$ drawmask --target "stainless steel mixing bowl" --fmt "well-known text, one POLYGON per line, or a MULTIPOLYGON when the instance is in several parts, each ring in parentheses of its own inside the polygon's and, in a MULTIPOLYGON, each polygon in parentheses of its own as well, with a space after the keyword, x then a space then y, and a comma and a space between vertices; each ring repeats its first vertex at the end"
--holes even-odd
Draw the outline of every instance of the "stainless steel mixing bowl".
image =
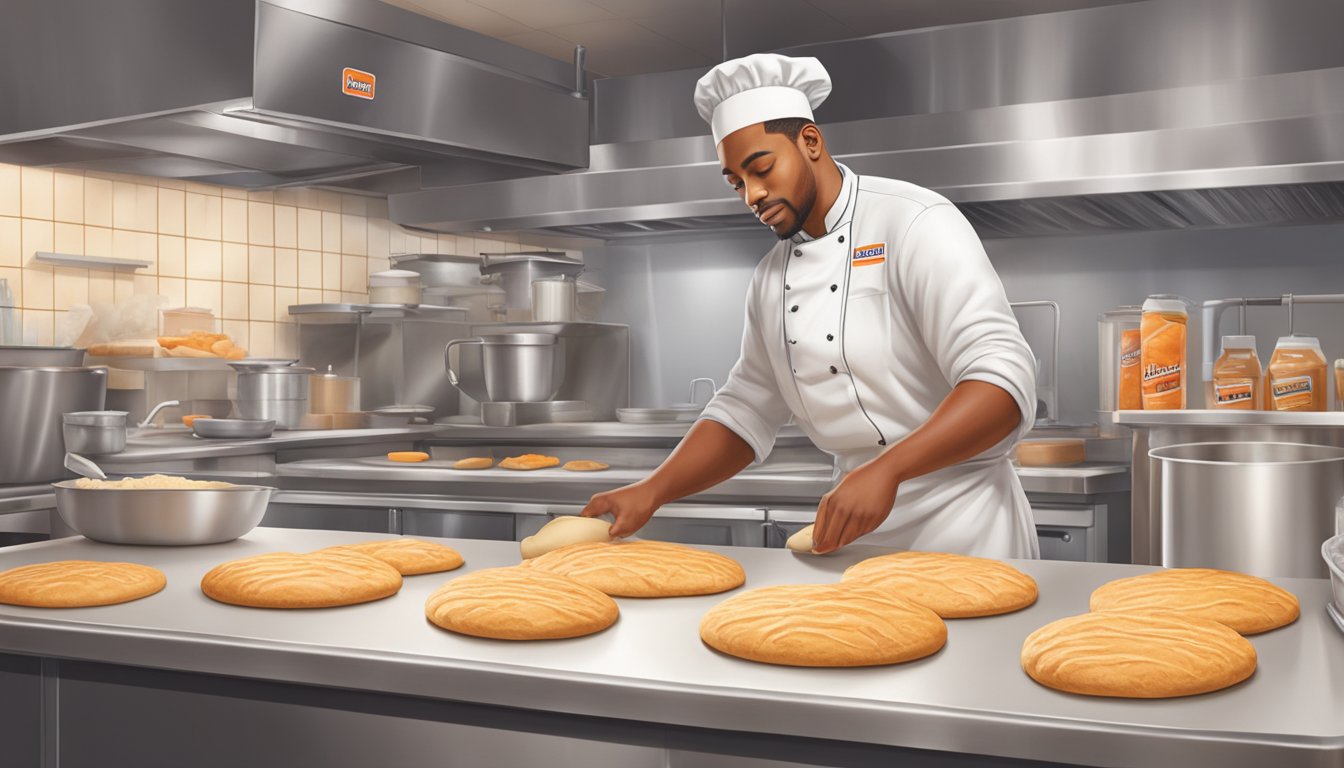
POLYGON ((259 524, 265 513, 273 489, 265 486, 240 485, 221 489, 113 489, 79 488, 73 480, 53 483, 58 514, 65 523, 89 539, 114 544, 178 546, 221 543, 233 540, 249 532, 259 524))

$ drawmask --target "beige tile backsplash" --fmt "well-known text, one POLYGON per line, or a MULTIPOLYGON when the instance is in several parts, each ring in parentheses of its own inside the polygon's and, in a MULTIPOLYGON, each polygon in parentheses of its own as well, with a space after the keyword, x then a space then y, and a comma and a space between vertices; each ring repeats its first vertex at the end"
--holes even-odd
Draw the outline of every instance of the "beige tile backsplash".
POLYGON ((367 275, 389 268, 389 254, 411 252, 470 254, 523 247, 515 235, 493 234, 487 238, 427 234, 406 230, 386 220, 386 201, 310 189, 259 192, 173 180, 0 164, 0 277, 7 280, 15 296, 25 334, 41 345, 54 343, 58 318, 73 305, 122 301, 136 294, 166 296, 170 306, 201 306, 213 309, 224 331, 256 355, 295 354, 297 334, 286 308, 295 303, 367 301, 367 275), (151 260, 153 266, 135 272, 51 267, 33 262, 37 251, 151 260))

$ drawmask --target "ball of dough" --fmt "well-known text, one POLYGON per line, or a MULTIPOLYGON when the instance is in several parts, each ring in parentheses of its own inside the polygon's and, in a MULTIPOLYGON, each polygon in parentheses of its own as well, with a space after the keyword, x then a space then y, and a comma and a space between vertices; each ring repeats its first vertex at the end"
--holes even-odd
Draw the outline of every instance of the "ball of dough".
POLYGON ((601 519, 572 516, 563 516, 552 520, 543 526, 535 535, 527 537, 520 543, 521 554, 524 559, 530 559, 569 545, 587 542, 607 542, 611 540, 609 532, 611 523, 601 519))
POLYGON ((812 554, 814 545, 813 535, 815 524, 810 524, 791 535, 786 542, 786 547, 794 552, 806 554, 812 554))

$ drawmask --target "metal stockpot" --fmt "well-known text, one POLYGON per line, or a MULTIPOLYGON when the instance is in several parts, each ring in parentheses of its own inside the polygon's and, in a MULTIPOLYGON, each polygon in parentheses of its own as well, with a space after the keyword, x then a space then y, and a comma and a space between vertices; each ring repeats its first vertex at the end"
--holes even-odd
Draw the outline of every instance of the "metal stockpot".
POLYGON ((103 410, 106 398, 107 372, 106 368, 64 367, 7 367, 0 367, 0 423, 4 428, 7 450, 0 450, 0 484, 35 483, 56 480, 67 476, 63 463, 65 454, 62 415, 70 412, 103 410))
POLYGON ((278 429, 297 429, 309 411, 310 376, 315 369, 306 367, 278 366, 254 370, 240 370, 237 376, 236 393, 237 410, 241 418, 251 420, 274 420, 278 429))
POLYGON ((1336 505, 1344 495, 1344 448, 1292 443, 1225 442, 1173 445, 1151 450, 1149 456, 1161 462, 1162 564, 1169 567, 1207 567, 1234 570, 1262 576, 1325 578, 1328 572, 1319 555, 1321 543, 1333 535, 1336 505))
POLYGON ((490 402, 541 402, 550 400, 557 394, 564 377, 564 356, 558 353, 559 339, 554 334, 532 333, 502 333, 483 335, 477 338, 452 340, 445 349, 445 365, 450 381, 454 386, 463 387, 449 359, 449 353, 455 345, 477 344, 482 346, 482 366, 485 389, 490 402))

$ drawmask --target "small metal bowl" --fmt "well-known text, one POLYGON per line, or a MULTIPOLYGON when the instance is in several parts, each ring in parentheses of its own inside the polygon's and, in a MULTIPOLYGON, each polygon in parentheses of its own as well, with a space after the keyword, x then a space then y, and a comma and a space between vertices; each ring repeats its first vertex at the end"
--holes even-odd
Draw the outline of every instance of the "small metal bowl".
POLYGON ((211 418, 205 419, 199 418, 193 421, 193 433, 198 437, 220 439, 259 439, 271 437, 276 425, 276 420, 228 419, 211 418))
POLYGON ((1326 563, 1329 571, 1332 586, 1334 606, 1340 614, 1344 616, 1344 532, 1324 541, 1322 548, 1322 556, 1326 563))
POLYGON ((102 455, 119 453, 125 449, 127 434, 127 411, 84 411, 63 414, 62 430, 64 446, 67 452, 85 455, 102 455))
POLYGON ((216 544, 234 540, 255 528, 263 518, 273 489, 265 486, 241 485, 220 489, 126 489, 78 488, 75 480, 53 483, 58 514, 65 523, 89 539, 112 544, 174 546, 216 544))

